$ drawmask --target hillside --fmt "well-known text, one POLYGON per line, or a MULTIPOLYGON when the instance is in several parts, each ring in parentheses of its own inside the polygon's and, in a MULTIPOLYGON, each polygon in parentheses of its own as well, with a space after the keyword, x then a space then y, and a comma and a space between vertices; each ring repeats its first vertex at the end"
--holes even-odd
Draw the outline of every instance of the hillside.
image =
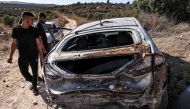
POLYGON ((53 9, 55 9, 62 13, 76 15, 80 17, 87 18, 89 20, 97 20, 101 18, 110 18, 117 17, 130 16, 134 16, 132 10, 133 12, 132 5, 130 4, 118 4, 96 3, 83 3, 85 4, 79 3, 75 3, 77 4, 65 5, 61 6, 57 6, 53 9))
POLYGON ((28 3, 24 2, 12 1, 0 1, 0 7, 1 9, 8 8, 45 8, 57 6, 54 4, 42 4, 28 3))

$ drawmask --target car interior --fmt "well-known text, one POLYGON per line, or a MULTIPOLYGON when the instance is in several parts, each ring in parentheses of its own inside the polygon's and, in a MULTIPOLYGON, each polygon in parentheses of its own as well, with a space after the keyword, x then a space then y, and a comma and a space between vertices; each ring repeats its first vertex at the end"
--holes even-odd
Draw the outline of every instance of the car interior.
MULTIPOLYGON (((104 74, 112 72, 134 59, 135 56, 133 55, 128 55, 124 56, 117 56, 103 57, 95 58, 81 59, 75 60, 59 61, 57 62, 57 66, 66 71, 68 71, 68 73, 83 74, 104 74)), ((115 47, 133 44, 134 43, 132 37, 132 32, 127 31, 124 31, 120 32, 112 32, 100 33, 85 35, 71 39, 65 46, 62 50, 64 52, 78 51, 82 51, 89 50, 106 48, 115 47)))
POLYGON ((127 31, 123 31, 121 32, 115 32, 99 33, 91 34, 78 37, 72 39, 67 43, 65 47, 63 47, 62 51, 77 51, 86 50, 97 49, 113 47, 127 45, 133 44, 134 43, 131 34, 132 36, 132 32, 127 31))

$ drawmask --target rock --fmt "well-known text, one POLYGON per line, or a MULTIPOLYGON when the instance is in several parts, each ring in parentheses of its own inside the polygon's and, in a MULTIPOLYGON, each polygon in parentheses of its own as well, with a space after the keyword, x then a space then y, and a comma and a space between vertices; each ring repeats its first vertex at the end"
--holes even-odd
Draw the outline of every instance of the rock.
POLYGON ((6 85, 6 87, 11 87, 8 85, 6 85))
POLYGON ((6 81, 4 78, 3 82, 7 82, 6 81))
POLYGON ((26 86, 23 84, 22 83, 21 88, 24 88, 26 86))
POLYGON ((23 78, 19 79, 22 81, 20 82, 25 82, 25 79, 23 78))
POLYGON ((33 105, 37 105, 38 104, 35 100, 35 102, 33 102, 33 105))

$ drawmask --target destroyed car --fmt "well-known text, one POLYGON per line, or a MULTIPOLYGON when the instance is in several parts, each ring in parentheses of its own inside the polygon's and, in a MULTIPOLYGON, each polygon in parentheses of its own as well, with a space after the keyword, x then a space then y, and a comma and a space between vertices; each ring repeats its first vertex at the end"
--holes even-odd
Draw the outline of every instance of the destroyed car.
POLYGON ((50 103, 54 105, 54 107, 63 107, 67 109, 94 109, 94 107, 99 107, 107 109, 106 107, 112 106, 117 109, 115 106, 122 109, 167 109, 167 79, 168 73, 166 59, 156 46, 141 24, 133 17, 128 17, 126 18, 121 18, 107 19, 82 25, 73 30, 58 43, 56 45, 47 56, 43 68, 44 79, 48 94, 50 103))

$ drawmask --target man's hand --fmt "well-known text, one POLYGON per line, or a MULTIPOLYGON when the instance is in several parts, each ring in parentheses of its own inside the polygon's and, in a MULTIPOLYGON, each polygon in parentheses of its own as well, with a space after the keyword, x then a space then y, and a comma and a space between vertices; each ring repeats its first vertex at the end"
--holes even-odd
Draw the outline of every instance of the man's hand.
POLYGON ((36 40, 38 51, 39 52, 41 65, 43 65, 43 52, 40 40, 38 39, 40 38, 36 38, 36 40))
POLYGON ((8 63, 12 63, 13 58, 12 60, 12 58, 16 48, 16 38, 13 38, 11 46, 11 52, 8 60, 7 61, 8 63))
POLYGON ((41 66, 45 65, 44 64, 44 59, 40 59, 41 66))
POLYGON ((43 48, 41 48, 43 53, 47 53, 47 51, 42 40, 42 36, 39 36, 39 40, 41 44, 41 47, 43 48))
POLYGON ((46 51, 45 47, 42 47, 42 49, 43 53, 47 53, 47 49, 46 51))
POLYGON ((11 56, 7 61, 7 62, 11 64, 13 59, 12 58, 11 56))

